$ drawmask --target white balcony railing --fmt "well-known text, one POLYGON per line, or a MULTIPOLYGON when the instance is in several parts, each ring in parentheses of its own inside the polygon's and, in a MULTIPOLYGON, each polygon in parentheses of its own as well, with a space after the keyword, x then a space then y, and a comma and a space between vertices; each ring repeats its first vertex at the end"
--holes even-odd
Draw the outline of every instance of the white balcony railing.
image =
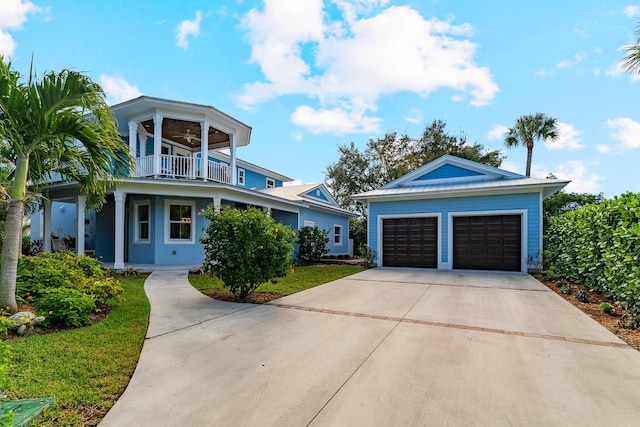
MULTIPOLYGON (((164 178, 185 179, 202 179, 202 158, 167 155, 160 155, 160 164, 158 173, 154 174, 154 163, 157 156, 144 156, 136 159, 135 177, 153 177, 157 175, 164 178)), ((230 184, 231 182, 229 167, 227 165, 218 163, 207 159, 206 178, 207 181, 212 181, 230 184)))

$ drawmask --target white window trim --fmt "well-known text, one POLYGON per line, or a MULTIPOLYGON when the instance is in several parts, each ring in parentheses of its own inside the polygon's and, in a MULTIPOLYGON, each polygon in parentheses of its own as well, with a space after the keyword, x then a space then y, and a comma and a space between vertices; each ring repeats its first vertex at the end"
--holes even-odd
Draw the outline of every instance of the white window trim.
POLYGON ((134 239, 133 244, 150 244, 151 226, 151 215, 150 202, 149 198, 144 200, 137 200, 133 202, 134 212, 134 239), (143 205, 148 205, 148 211, 149 217, 148 221, 149 228, 149 238, 145 239, 138 239, 139 233, 138 208, 138 207, 143 205))
POLYGON ((246 174, 245 169, 241 168, 238 168, 237 170, 238 174, 237 175, 237 184, 241 186, 245 186, 245 178, 246 174))
POLYGON ((274 178, 266 177, 266 188, 274 188, 275 186, 275 180, 274 178), (273 184, 271 185, 270 186, 270 181, 273 184))
POLYGON ((334 224, 333 227, 333 245, 336 246, 342 246, 343 244, 343 239, 342 235, 344 227, 342 225, 338 224, 334 224), (337 235, 335 232, 336 227, 340 227, 340 231, 337 235), (339 242, 335 243, 335 237, 338 236, 339 238, 339 242))
POLYGON ((308 220, 304 220, 303 223, 303 227, 314 227, 316 222, 308 220))
POLYGON ((180 200, 166 199, 164 202, 164 244, 195 244, 195 207, 195 200, 180 200), (170 239, 170 205, 186 205, 191 206, 191 240, 181 239, 170 239))

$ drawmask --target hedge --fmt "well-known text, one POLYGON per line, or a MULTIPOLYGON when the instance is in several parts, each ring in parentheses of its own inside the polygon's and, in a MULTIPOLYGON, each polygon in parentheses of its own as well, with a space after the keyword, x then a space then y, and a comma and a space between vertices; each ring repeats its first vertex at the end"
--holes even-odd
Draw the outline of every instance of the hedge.
POLYGON ((554 273, 567 278, 611 298, 626 310, 635 315, 640 314, 640 195, 630 192, 596 205, 589 205, 581 209, 551 218, 545 236, 546 253, 545 258, 554 273))

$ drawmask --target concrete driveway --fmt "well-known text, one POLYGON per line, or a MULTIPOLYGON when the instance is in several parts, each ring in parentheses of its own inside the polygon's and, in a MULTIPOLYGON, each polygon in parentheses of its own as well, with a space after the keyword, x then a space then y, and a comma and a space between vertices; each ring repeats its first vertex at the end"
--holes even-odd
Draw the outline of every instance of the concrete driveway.
POLYGON ((517 274, 376 268, 259 306, 213 301, 189 286, 185 272, 154 272, 144 284, 152 306, 150 326, 136 372, 125 393, 103 420, 102 426, 342 426, 597 425, 636 426, 640 417, 640 353, 625 345, 621 340, 526 274, 517 274))

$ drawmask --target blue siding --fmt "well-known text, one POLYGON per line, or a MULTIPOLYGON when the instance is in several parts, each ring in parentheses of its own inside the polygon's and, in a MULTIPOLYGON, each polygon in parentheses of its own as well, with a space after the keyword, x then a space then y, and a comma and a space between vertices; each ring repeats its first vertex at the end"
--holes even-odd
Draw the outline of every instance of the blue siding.
POLYGON ((305 193, 305 196, 323 201, 328 202, 329 202, 329 200, 323 192, 319 188, 305 193))
POLYGON ((95 252, 97 259, 104 262, 113 262, 114 258, 115 244, 114 245, 115 215, 115 207, 113 199, 109 199, 96 215, 95 252))
POLYGON ((541 214, 539 205, 540 193, 527 193, 523 194, 463 197, 441 199, 380 202, 371 202, 369 206, 368 232, 369 246, 378 254, 378 215, 406 215, 432 213, 441 215, 441 233, 439 237, 441 244, 441 263, 448 263, 449 242, 448 237, 449 230, 448 217, 449 212, 463 212, 486 211, 494 211, 527 210, 527 257, 539 259, 541 243, 541 214))
POLYGON ((449 164, 446 164, 442 166, 419 177, 414 180, 417 181, 437 179, 452 178, 467 177, 478 176, 482 175, 481 173, 460 167, 449 164))
POLYGON ((128 197, 129 210, 128 227, 127 231, 128 235, 127 242, 128 258, 128 262, 132 263, 151 264, 155 263, 155 252, 154 247, 158 242, 158 238, 157 234, 153 232, 156 223, 155 208, 155 196, 136 195, 128 197), (135 201, 149 200, 149 243, 140 243, 134 242, 135 238, 135 201))
POLYGON ((300 228, 304 225, 304 220, 312 221, 320 228, 328 231, 329 242, 327 246, 330 255, 337 255, 348 254, 348 234, 349 226, 347 217, 337 215, 329 213, 321 212, 306 208, 302 208, 300 211, 300 228), (333 237, 334 225, 342 225, 342 245, 338 246, 335 245, 333 237))

